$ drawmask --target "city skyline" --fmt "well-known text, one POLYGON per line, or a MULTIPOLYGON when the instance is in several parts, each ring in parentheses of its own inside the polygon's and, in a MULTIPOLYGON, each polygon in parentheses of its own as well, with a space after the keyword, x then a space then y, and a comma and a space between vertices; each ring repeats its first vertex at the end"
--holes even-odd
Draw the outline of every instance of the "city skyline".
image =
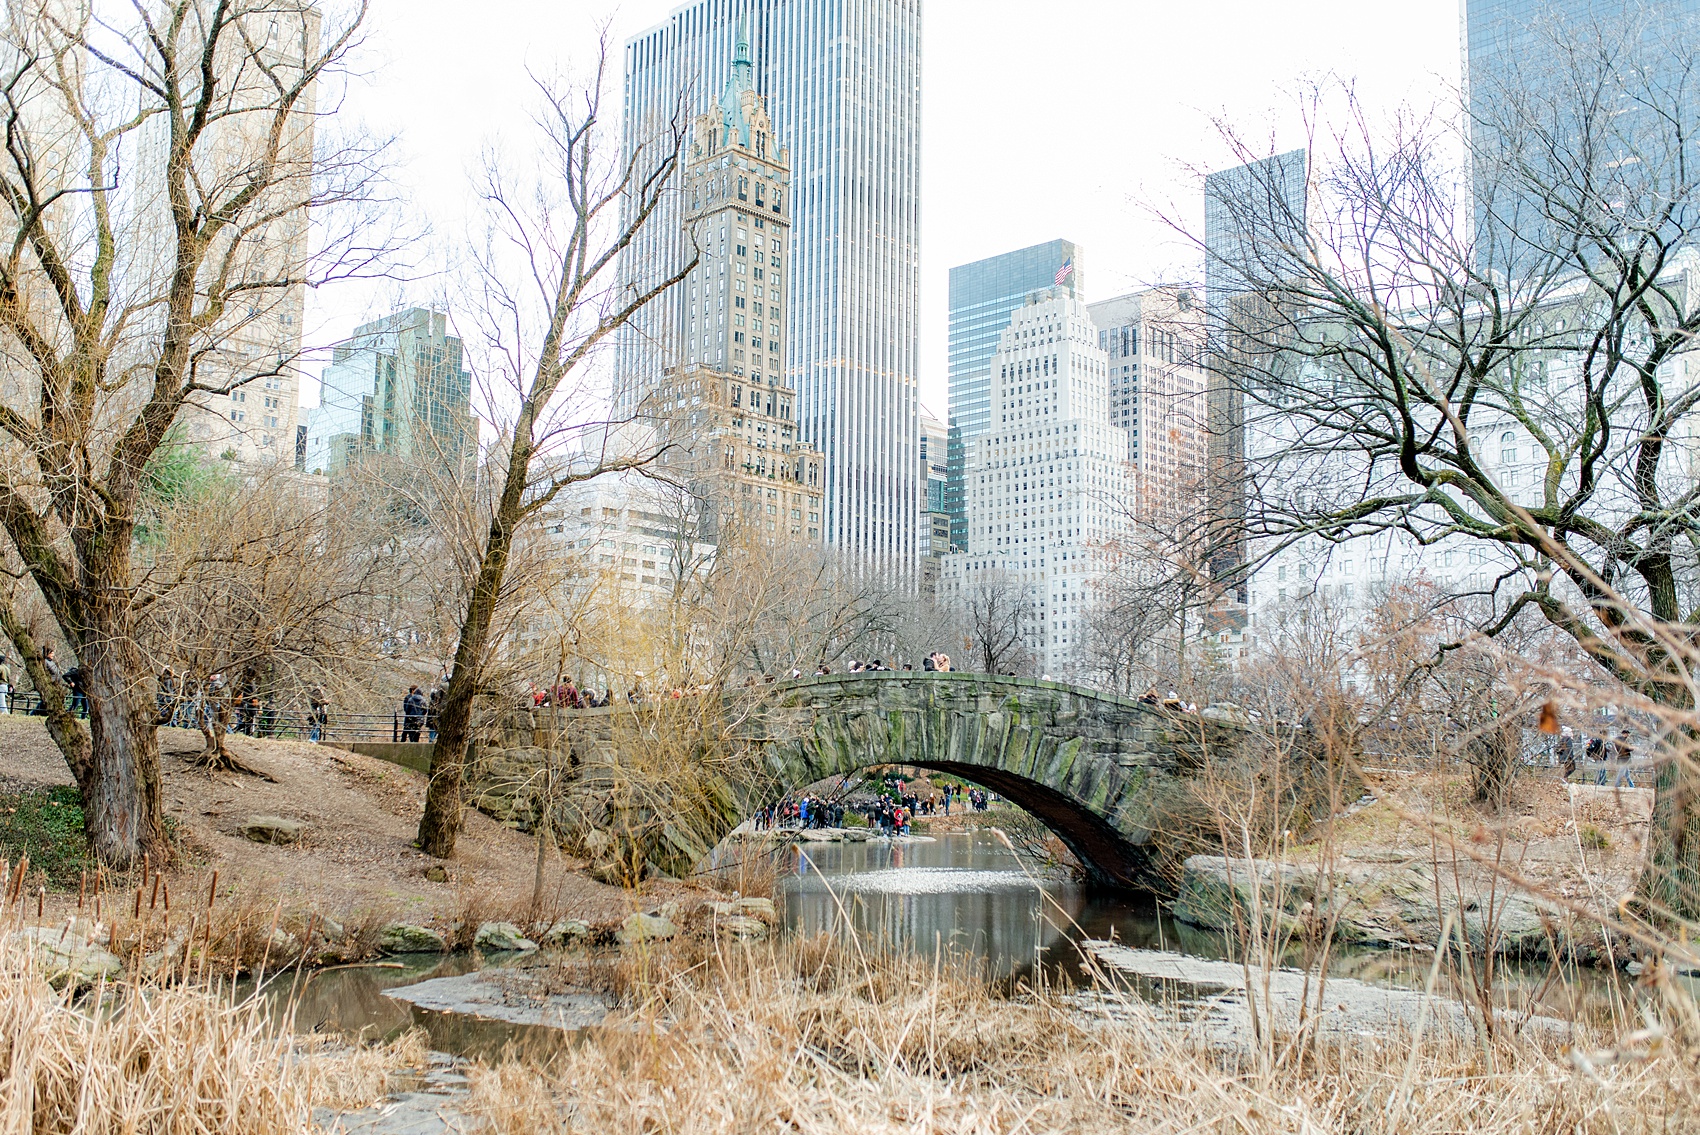
MULTIPOLYGON (((1230 0, 1209 10, 1142 11, 1115 5, 1064 2, 1034 22, 1021 6, 999 0, 926 0, 922 22, 928 96, 922 105, 920 400, 941 413, 947 408, 948 268, 1064 235, 1091 249, 1095 294, 1115 295, 1177 278, 1198 256, 1147 204, 1202 225, 1201 172, 1233 163, 1209 125, 1216 114, 1270 139, 1270 151, 1303 143, 1295 92, 1307 78, 1333 70, 1358 77, 1360 95, 1383 107, 1408 97, 1420 103, 1458 81, 1459 11, 1453 0, 1426 0, 1391 11, 1368 12, 1326 0, 1307 6, 1303 16, 1230 0), (1059 51, 1074 57, 1071 98, 1083 105, 1137 106, 1161 99, 1168 113, 1118 125, 1091 114, 1060 113, 1045 70, 1028 64, 1059 51), (1162 42, 1177 50, 1149 53, 1132 72, 1118 62, 1130 45, 1162 42), (1055 177, 1052 159, 1072 152, 1085 155, 1065 178, 1055 177), (1010 138, 1042 160, 1009 163, 1010 138), (980 80, 991 71, 1005 76, 995 85, 980 80)), ((343 113, 401 138, 399 181, 404 197, 433 218, 439 246, 453 243, 470 222, 474 185, 486 151, 514 141, 520 131, 501 122, 536 105, 534 75, 547 79, 561 66, 583 77, 604 22, 614 45, 665 18, 677 5, 669 0, 600 0, 570 8, 515 0, 448 40, 431 32, 462 14, 443 0, 375 0, 368 78, 335 95, 343 113)), ((410 303, 435 303, 442 285, 427 279, 416 285, 352 285, 310 293, 306 341, 322 352, 356 326, 410 303)))

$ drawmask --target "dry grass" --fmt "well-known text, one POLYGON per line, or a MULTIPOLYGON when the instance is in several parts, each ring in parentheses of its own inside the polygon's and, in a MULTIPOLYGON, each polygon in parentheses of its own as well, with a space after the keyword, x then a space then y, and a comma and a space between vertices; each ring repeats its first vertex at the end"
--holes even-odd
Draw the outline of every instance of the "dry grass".
POLYGON ((1108 1012, 1085 1012, 1058 991, 1025 992, 1011 1000, 961 968, 913 959, 871 959, 836 944, 805 942, 749 950, 647 957, 627 989, 629 1004, 591 1038, 540 1068, 513 1061, 475 1074, 470 1113, 493 1135, 629 1131, 706 1132, 1094 1132, 1098 1131, 1329 1132, 1406 1135, 1470 1132, 1568 1135, 1690 1130, 1700 1121, 1700 1084, 1691 1059, 1667 1043, 1583 1056, 1525 1041, 1484 1044, 1469 1038, 1351 1037, 1285 1060, 1207 1046, 1133 999, 1108 1012))
POLYGON ((360 1108, 382 1097, 392 1071, 424 1062, 423 1041, 416 1033, 387 1046, 364 1048, 292 1037, 256 998, 238 1004, 193 987, 132 984, 97 990, 80 1000, 69 990, 56 992, 37 974, 31 957, 0 946, 0 1131, 22 1135, 292 1135, 309 1129, 312 1106, 360 1108))

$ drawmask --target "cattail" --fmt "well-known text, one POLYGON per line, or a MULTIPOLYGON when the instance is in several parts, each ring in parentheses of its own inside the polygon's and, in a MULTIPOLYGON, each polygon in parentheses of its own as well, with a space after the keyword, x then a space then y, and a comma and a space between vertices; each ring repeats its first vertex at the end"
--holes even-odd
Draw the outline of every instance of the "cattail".
POLYGON ((163 904, 166 914, 169 915, 170 909, 169 882, 167 881, 163 883, 163 904))
POLYGON ((142 889, 139 885, 135 893, 133 916, 134 919, 139 920, 142 900, 142 889))
POLYGON ((162 879, 161 875, 154 875, 153 880, 152 891, 149 902, 149 907, 150 911, 157 908, 160 892, 160 887, 162 879))
POLYGON ((45 887, 43 886, 38 888, 37 917, 38 921, 43 917, 45 896, 45 887))

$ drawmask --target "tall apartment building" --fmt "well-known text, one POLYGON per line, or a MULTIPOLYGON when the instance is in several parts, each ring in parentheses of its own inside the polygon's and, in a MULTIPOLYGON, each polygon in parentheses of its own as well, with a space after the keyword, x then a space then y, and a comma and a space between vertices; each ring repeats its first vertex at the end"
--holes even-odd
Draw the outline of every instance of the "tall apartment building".
MULTIPOLYGON (((920 0, 693 0, 626 44, 624 59, 624 147, 631 156, 683 107, 691 114, 704 112, 741 66, 771 115, 774 147, 783 140, 790 160, 790 180, 776 201, 791 218, 790 268, 775 278, 770 266, 764 283, 780 289, 784 354, 763 357, 764 378, 777 356, 786 382, 797 391, 797 427, 824 455, 823 539, 870 564, 910 575, 918 559, 918 412, 920 0), (736 49, 741 33, 749 38, 747 64, 736 49)), ((676 290, 653 305, 619 340, 616 359, 623 405, 634 407, 673 365, 689 333, 690 294, 676 290)), ((640 284, 660 278, 684 261, 683 194, 659 209, 622 264, 623 281, 640 284)))
MULTIPOLYGON (((1205 182, 1205 256, 1206 480, 1207 510, 1221 533, 1211 567, 1213 578, 1233 581, 1232 605, 1242 609, 1249 597, 1242 577, 1248 554, 1243 528, 1246 509, 1246 448, 1244 399, 1234 376, 1235 329, 1259 302, 1251 285, 1258 240, 1300 240, 1306 223, 1308 166, 1306 150, 1297 149, 1207 175, 1205 182)), ((1229 621, 1239 622, 1238 612, 1232 612, 1229 621)))
POLYGON ((1012 315, 1034 295, 1059 286, 1078 299, 1085 295, 1080 250, 1073 242, 1059 239, 951 268, 949 279, 948 438, 946 505, 951 521, 950 542, 955 549, 967 547, 964 474, 974 442, 992 427, 991 360, 1012 315))
POLYGON ((361 462, 384 458, 459 479, 475 456, 477 437, 471 406, 471 375, 464 365, 462 340, 448 332, 448 317, 444 312, 415 307, 357 327, 353 335, 332 347, 332 362, 321 375, 320 406, 310 411, 302 466, 306 471, 334 476, 361 462))
POLYGON ((1156 288, 1090 304, 1086 310, 1098 330, 1098 344, 1107 356, 1109 367, 1109 422, 1128 432, 1128 460, 1139 507, 1173 509, 1192 506, 1203 494, 1206 451, 1205 386, 1202 353, 1204 312, 1193 291, 1182 288, 1156 288))
POLYGON ((991 363, 991 428, 979 439, 965 476, 968 547, 947 559, 940 591, 958 596, 984 579, 999 579, 1026 590, 1032 613, 1022 628, 1024 642, 1043 672, 1062 678, 1076 673, 1082 616, 1093 583, 1105 574, 1113 548, 1127 535, 1127 517, 1120 503, 1126 480, 1128 433, 1109 421, 1110 363, 1085 305, 1061 287, 1034 298, 1013 315, 991 363))
MULTIPOLYGON (((216 387, 235 386, 226 394, 196 394, 178 416, 187 440, 212 456, 225 456, 244 463, 297 463, 305 284, 250 293, 250 299, 234 303, 215 349, 204 354, 198 365, 200 381, 216 387)), ((247 33, 264 37, 257 50, 274 71, 267 75, 252 67, 222 77, 239 92, 246 83, 258 86, 253 102, 263 106, 273 98, 270 83, 285 82, 319 51, 320 12, 309 2, 290 0, 267 12, 263 21, 250 14, 247 33)), ((283 208, 256 234, 249 234, 233 265, 235 276, 260 279, 300 277, 309 259, 309 219, 305 207, 283 208)), ((269 126, 269 115, 234 115, 213 126, 196 159, 196 181, 205 192, 227 194, 245 181, 259 141, 252 134, 269 126)), ((309 87, 291 112, 279 153, 279 184, 273 195, 282 203, 307 199, 313 173, 317 85, 309 87)), ((152 213, 163 249, 170 220, 159 201, 152 213)), ((164 149, 166 124, 159 122, 152 143, 164 149)))
POLYGON ((796 415, 797 393, 783 374, 788 316, 785 304, 790 252, 789 153, 777 140, 762 97, 754 90, 748 40, 741 35, 735 46, 733 67, 719 101, 694 121, 684 168, 685 228, 701 251, 699 264, 680 288, 684 317, 678 366, 667 370, 653 390, 650 404, 661 417, 670 442, 662 458, 690 481, 704 505, 705 532, 715 540, 735 521, 748 534, 822 541, 825 470, 821 451, 802 440, 796 415))

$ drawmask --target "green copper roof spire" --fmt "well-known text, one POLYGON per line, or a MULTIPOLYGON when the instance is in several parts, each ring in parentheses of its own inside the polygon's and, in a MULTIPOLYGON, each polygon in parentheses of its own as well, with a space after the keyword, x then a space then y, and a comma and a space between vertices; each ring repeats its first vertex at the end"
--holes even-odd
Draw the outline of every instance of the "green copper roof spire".
POLYGON ((750 145, 751 125, 744 116, 741 92, 753 90, 753 76, 746 16, 740 16, 737 28, 737 36, 732 71, 720 100, 727 141, 735 132, 744 146, 750 145))

